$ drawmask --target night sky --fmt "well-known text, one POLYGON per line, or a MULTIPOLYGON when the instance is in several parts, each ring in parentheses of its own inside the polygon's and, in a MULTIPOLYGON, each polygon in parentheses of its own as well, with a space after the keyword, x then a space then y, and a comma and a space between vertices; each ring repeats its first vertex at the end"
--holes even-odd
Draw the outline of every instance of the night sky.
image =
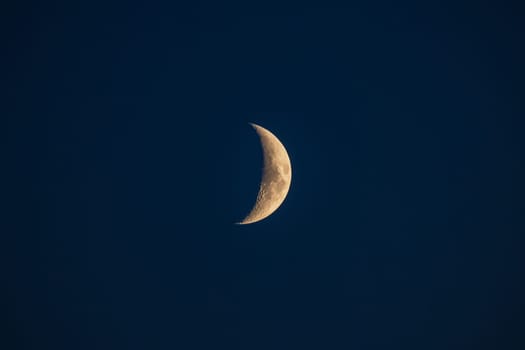
POLYGON ((301 2, 167 2, 109 1, 100 3, 65 1, 1 4, 2 54, 1 152, 0 281, 0 349, 77 350, 110 349, 324 349, 395 350, 525 349, 525 222, 524 217, 525 13, 519 1, 374 1, 324 5, 301 2), (256 198, 261 175, 262 149, 250 121, 271 130, 285 144, 292 162, 293 176, 289 195, 278 211, 262 222, 245 226, 233 225, 247 215, 256 198))

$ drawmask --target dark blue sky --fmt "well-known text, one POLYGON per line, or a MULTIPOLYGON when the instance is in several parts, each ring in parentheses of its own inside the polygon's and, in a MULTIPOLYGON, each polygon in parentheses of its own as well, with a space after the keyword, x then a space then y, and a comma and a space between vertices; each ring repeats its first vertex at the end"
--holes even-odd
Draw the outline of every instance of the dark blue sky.
POLYGON ((378 1, 341 5, 197 2, 191 4, 123 2, 99 4, 61 1, 6 6, 2 13, 4 77, 2 124, 3 199, 1 240, 2 312, 1 349, 437 349, 525 349, 525 275, 523 220, 524 11, 516 2, 415 2, 378 1), (274 132, 288 149, 293 169, 292 189, 282 207, 266 221, 246 226, 232 225, 250 210, 258 190, 262 158, 258 138, 247 122, 255 122, 274 132))

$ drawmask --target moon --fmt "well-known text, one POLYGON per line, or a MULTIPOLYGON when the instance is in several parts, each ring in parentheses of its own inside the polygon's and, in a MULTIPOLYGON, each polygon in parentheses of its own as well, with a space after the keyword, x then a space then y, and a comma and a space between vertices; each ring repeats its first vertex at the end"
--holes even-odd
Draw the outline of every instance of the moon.
POLYGON ((239 224, 251 224, 262 220, 269 216, 278 209, 285 199, 288 193, 291 183, 292 172, 290 159, 284 146, 276 136, 266 129, 256 124, 250 123, 259 136, 263 152, 263 164, 262 178, 255 204, 250 212, 239 224))

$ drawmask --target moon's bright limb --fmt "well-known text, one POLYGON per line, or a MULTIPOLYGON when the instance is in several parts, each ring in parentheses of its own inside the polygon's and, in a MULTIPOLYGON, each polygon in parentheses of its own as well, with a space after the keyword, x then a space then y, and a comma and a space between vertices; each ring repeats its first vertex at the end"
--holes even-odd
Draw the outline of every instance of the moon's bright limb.
POLYGON ((289 190, 291 182, 291 163, 286 149, 276 136, 266 129, 256 124, 250 123, 259 136, 263 150, 264 165, 260 187, 256 202, 250 213, 238 224, 250 224, 262 220, 270 215, 279 208, 285 199, 289 190))

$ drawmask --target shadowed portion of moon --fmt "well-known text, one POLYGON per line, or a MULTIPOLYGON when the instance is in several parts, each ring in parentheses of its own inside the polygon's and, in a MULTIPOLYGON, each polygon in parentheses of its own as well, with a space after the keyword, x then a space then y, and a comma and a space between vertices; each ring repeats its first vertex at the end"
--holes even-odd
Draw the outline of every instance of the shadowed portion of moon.
POLYGON ((250 123, 259 135, 263 151, 263 158, 264 165, 260 187, 256 202, 253 208, 243 221, 238 224, 250 224, 261 220, 271 215, 274 211, 278 209, 285 199, 289 190, 291 182, 291 163, 286 149, 276 136, 266 129, 256 124, 250 123))

